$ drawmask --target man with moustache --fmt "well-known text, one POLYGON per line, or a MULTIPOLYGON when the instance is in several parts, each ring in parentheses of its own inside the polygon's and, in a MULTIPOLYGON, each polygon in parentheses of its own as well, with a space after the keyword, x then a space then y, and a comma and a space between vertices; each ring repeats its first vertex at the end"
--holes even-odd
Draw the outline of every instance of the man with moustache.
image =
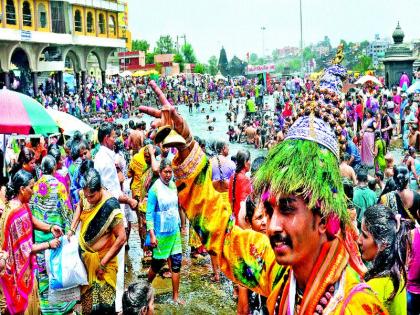
MULTIPOLYGON (((162 111, 141 106, 143 112, 162 119, 162 125, 173 125, 176 131, 186 140, 186 144, 178 147, 178 153, 173 162, 173 168, 179 193, 179 201, 207 250, 217 256, 221 269, 230 279, 266 297, 269 313, 285 315, 304 314, 386 314, 385 310, 373 292, 361 280, 364 269, 351 242, 346 242, 340 228, 347 228, 349 217, 338 165, 339 150, 336 136, 329 123, 332 119, 321 119, 316 108, 320 105, 310 100, 300 116, 289 129, 284 141, 272 149, 264 163, 256 174, 254 181, 255 193, 260 195, 260 202, 267 212, 267 235, 235 227, 229 202, 213 188, 211 180, 211 166, 203 151, 193 139, 185 120, 172 108, 163 106, 162 111)), ((326 93, 332 102, 338 104, 338 89, 346 71, 340 65, 335 65, 326 70, 319 91, 326 93)), ((161 92, 152 84, 156 93, 161 96, 161 92)))

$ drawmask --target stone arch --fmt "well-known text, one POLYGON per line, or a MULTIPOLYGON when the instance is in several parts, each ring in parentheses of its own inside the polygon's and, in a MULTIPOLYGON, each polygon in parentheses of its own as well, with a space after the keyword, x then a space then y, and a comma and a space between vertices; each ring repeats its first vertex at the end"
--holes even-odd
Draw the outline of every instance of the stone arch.
POLYGON ((79 54, 74 50, 70 48, 71 49, 67 49, 64 53, 63 51, 63 62, 65 62, 68 56, 68 58, 70 58, 73 64, 74 70, 76 72, 80 72, 82 69, 80 58, 79 54))
POLYGON ((12 57, 14 53, 17 49, 20 49, 25 53, 28 60, 29 68, 32 71, 34 71, 35 67, 35 61, 33 56, 30 51, 28 51, 27 47, 26 47, 20 43, 16 43, 18 44, 13 45, 10 49, 8 57, 8 61, 9 65, 8 64, 8 69, 10 69, 12 64, 12 57))

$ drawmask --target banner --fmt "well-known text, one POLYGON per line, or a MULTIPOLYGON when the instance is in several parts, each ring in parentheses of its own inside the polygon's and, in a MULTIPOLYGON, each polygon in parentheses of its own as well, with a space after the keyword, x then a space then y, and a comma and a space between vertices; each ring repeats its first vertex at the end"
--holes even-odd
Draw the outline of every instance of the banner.
POLYGON ((275 64, 267 64, 263 65, 248 65, 246 69, 246 73, 249 74, 255 74, 267 72, 274 72, 275 70, 275 64))

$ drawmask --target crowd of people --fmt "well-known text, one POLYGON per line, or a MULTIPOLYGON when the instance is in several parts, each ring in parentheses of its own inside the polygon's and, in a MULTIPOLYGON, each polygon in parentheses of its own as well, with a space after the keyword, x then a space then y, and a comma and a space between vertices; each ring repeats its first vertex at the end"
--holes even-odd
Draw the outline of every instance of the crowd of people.
MULTIPOLYGON (((0 303, 2 314, 68 314, 73 312, 87 314, 154 314, 152 282, 167 265, 172 283, 172 301, 180 305, 186 303, 180 298, 181 272, 184 258, 183 236, 187 235, 192 258, 209 255, 213 272, 212 281, 219 282, 221 271, 233 282, 238 314, 420 314, 420 198, 418 187, 420 167, 416 154, 420 149, 419 132, 420 116, 419 95, 406 93, 403 86, 392 87, 343 85, 346 70, 334 63, 317 82, 297 77, 274 81, 265 89, 261 80, 238 77, 221 82, 206 76, 162 78, 156 83, 145 78, 114 78, 111 84, 104 85, 90 77, 83 93, 56 95, 51 82, 42 87, 37 97, 43 105, 67 112, 96 125, 97 136, 88 138, 77 132, 68 140, 55 137, 10 140, 4 156, 8 176, 0 194, 1 224, 0 278, 2 297, 0 303), (51 274, 48 253, 61 248, 64 238, 79 245, 81 258, 86 270, 88 285, 82 285, 78 296, 68 295, 61 300, 52 299, 51 274), (182 118, 176 111, 177 106, 188 106, 190 113, 224 111, 228 126, 226 141, 211 142, 202 137, 193 136, 188 125, 188 117, 182 118), (124 253, 136 221, 144 260, 151 262, 144 280, 129 284, 124 281, 125 266, 124 253), (157 118, 149 127, 144 121, 133 122, 130 117, 144 114, 157 118), (405 153, 401 160, 389 151, 401 139, 405 153), (171 126, 173 131, 158 143, 154 142, 164 126, 171 126), (243 148, 230 157, 229 143, 241 143, 243 148), (262 149, 261 156, 252 156, 246 146, 262 149), (128 124, 114 123, 117 117, 128 118, 128 124)), ((215 119, 208 115, 209 129, 215 119)))

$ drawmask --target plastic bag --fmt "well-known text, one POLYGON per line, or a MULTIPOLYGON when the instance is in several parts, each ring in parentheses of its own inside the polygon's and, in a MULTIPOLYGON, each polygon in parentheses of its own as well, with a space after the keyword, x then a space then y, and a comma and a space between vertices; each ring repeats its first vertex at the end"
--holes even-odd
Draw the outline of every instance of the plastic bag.
POLYGON ((69 243, 67 236, 63 236, 60 238, 61 244, 60 248, 47 250, 45 253, 45 258, 47 270, 49 277, 49 288, 52 290, 62 290, 76 287, 82 285, 88 285, 86 269, 79 255, 79 246, 77 238, 74 236, 71 237, 71 241, 69 243))

